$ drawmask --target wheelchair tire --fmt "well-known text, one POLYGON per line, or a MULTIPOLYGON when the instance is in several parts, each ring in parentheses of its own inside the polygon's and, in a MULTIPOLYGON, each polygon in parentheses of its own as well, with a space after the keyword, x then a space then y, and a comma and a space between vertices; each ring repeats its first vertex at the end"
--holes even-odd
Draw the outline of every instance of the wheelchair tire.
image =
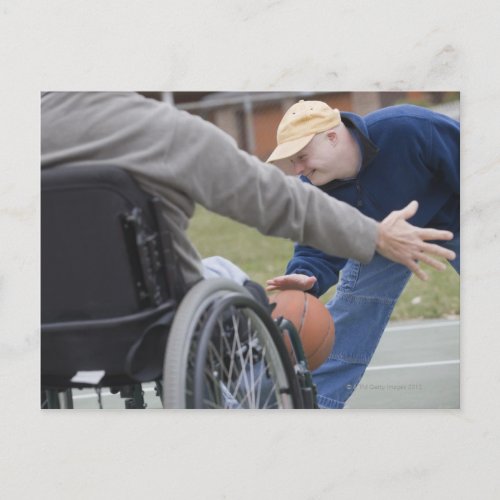
POLYGON ((164 361, 163 400, 165 408, 303 408, 302 398, 295 372, 278 329, 267 311, 255 301, 245 289, 233 282, 223 279, 209 279, 201 282, 191 289, 181 303, 176 313, 170 332, 164 361), (239 352, 243 348, 246 354, 239 352))

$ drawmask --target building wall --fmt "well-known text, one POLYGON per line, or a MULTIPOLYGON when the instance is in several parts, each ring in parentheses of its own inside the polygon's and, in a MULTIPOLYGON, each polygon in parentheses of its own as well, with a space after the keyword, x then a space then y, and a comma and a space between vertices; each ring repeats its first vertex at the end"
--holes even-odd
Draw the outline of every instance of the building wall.
MULTIPOLYGON (((277 143, 276 137, 278 125, 287 109, 297 101, 297 99, 288 99, 280 103, 275 103, 256 106, 253 113, 253 124, 255 140, 255 149, 253 153, 261 159, 266 160, 275 148, 277 143)), ((321 100, 334 108, 336 107, 345 111, 353 111, 354 107, 353 104, 352 93, 337 93, 319 94, 310 99, 313 100, 321 100)))
MULTIPOLYGON (((243 102, 244 98, 248 101, 248 94, 241 95, 241 102, 234 104, 234 97, 236 93, 225 93, 222 97, 230 95, 233 99, 232 103, 209 109, 200 104, 200 109, 190 108, 190 112, 197 114, 210 121, 232 136, 236 141, 239 147, 243 149, 265 161, 276 146, 276 137, 277 129, 283 115, 289 107, 299 100, 301 96, 293 97, 286 97, 280 100, 252 101, 251 108, 251 115, 246 114, 243 102)), ((433 105, 459 99, 459 92, 427 92, 413 91, 411 92, 331 92, 317 93, 310 95, 306 99, 324 101, 333 108, 337 108, 343 111, 349 111, 364 115, 380 108, 404 102, 427 106, 433 105)), ((208 93, 180 93, 183 98, 201 98, 206 97, 208 93)), ((174 101, 180 104, 178 93, 174 93, 174 101)))

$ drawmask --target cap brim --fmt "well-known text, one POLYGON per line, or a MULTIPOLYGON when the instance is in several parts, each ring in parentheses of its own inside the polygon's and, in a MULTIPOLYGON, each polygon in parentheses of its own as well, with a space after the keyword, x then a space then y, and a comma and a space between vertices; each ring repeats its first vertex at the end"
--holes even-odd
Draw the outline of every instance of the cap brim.
POLYGON ((311 141, 315 134, 310 135, 293 140, 285 142, 277 146, 273 152, 267 160, 268 163, 278 160, 284 159, 294 155, 302 149, 311 141))

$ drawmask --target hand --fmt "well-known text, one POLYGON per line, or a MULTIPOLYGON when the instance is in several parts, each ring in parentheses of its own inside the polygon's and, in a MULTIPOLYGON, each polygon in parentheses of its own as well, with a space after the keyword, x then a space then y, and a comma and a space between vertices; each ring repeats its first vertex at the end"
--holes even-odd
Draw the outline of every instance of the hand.
POLYGON ((407 222, 417 211, 419 202, 413 201, 401 210, 391 212, 380 224, 377 245, 377 252, 389 259, 402 264, 409 268, 419 278, 425 281, 429 278, 417 262, 422 261, 440 271, 445 270, 445 264, 435 259, 428 254, 452 260, 456 257, 455 253, 438 245, 424 242, 428 240, 451 240, 454 234, 449 231, 445 231, 428 228, 421 228, 414 226, 407 222))
POLYGON ((266 281, 266 291, 283 290, 289 290, 287 289, 306 291, 313 287, 317 280, 316 277, 299 274, 289 274, 291 275, 280 276, 266 281))

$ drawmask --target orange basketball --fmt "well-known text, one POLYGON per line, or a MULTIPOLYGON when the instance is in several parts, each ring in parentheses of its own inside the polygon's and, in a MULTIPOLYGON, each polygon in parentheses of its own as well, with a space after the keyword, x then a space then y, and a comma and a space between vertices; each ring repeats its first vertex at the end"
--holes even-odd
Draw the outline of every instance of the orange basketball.
POLYGON ((308 367, 311 371, 319 367, 327 358, 333 347, 335 339, 335 331, 333 319, 328 311, 321 301, 310 294, 296 290, 285 290, 269 297, 269 301, 276 304, 271 316, 275 319, 281 316, 290 321, 295 327, 298 333, 307 359, 308 367))

